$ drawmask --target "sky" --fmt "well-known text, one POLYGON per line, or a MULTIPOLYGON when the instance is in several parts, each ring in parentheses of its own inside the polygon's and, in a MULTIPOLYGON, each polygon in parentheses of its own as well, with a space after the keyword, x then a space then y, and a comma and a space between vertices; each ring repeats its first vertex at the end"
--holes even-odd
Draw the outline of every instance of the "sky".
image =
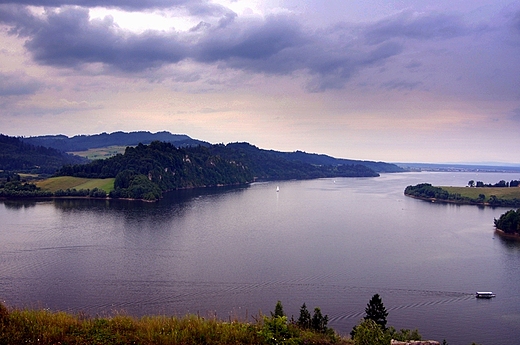
POLYGON ((248 142, 264 149, 321 153, 343 158, 396 162, 491 163, 520 163, 520 1, 492 0, 378 0, 368 1, 346 0, 54 0, 0 0, 0 133, 13 136, 29 136, 63 134, 70 136, 120 131, 168 131, 213 143, 248 142))

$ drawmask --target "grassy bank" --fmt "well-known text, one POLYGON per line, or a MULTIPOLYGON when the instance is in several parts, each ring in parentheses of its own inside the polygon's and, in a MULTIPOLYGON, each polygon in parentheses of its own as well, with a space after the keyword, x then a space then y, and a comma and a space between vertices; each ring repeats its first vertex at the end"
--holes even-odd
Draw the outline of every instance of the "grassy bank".
POLYGON ((423 183, 413 186, 406 186, 404 194, 411 197, 426 200, 460 204, 481 205, 495 207, 511 207, 516 208, 520 207, 520 187, 441 187, 433 186, 428 183, 423 183))
POLYGON ((491 195, 495 195, 497 198, 511 200, 516 199, 514 198, 520 199, 520 187, 458 187, 454 187, 442 186, 441 188, 447 191, 451 194, 459 194, 464 197, 475 199, 479 198, 479 194, 484 194, 485 198, 489 198, 491 195))
POLYGON ((97 317, 93 318, 61 312, 52 312, 45 310, 8 310, 0 303, 0 344, 22 344, 26 343, 43 344, 179 344, 187 345, 196 344, 305 344, 319 344, 323 345, 332 344, 353 344, 350 339, 343 338, 332 332, 323 333, 300 329, 295 325, 290 323, 279 329, 273 328, 273 318, 258 318, 258 322, 253 323, 236 321, 225 322, 212 318, 204 318, 192 315, 181 318, 161 316, 156 316, 137 318, 122 315, 104 318, 97 317))
POLYGON ((35 184, 43 190, 48 191, 55 192, 58 190, 77 189, 75 190, 86 189, 91 189, 97 188, 103 190, 108 193, 114 189, 114 178, 98 179, 81 178, 77 177, 65 176, 61 176, 59 177, 54 177, 36 182, 35 184))

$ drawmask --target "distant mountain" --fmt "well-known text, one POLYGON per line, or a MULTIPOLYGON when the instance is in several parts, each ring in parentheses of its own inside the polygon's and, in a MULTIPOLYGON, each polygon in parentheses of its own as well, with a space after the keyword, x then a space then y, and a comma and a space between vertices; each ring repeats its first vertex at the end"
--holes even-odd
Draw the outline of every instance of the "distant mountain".
POLYGON ((55 149, 41 146, 37 146, 24 142, 18 138, 0 134, 0 170, 42 174, 53 174, 58 169, 64 165, 69 164, 80 164, 88 161, 83 158, 64 153, 55 149))
POLYGON ((148 144, 154 141, 159 141, 171 143, 177 147, 198 146, 206 146, 211 145, 206 142, 193 139, 186 135, 174 134, 166 131, 154 133, 146 131, 128 132, 123 132, 119 132, 95 134, 96 135, 80 135, 69 137, 62 135, 50 135, 21 138, 24 142, 38 146, 50 147, 65 152, 70 152, 85 151, 92 148, 99 148, 111 146, 135 146, 140 143, 144 144, 148 144))

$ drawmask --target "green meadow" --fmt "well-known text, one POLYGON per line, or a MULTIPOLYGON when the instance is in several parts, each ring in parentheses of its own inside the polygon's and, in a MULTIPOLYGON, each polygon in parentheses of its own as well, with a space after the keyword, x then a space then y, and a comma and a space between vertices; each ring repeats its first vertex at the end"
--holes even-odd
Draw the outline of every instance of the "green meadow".
POLYGON ((484 194, 486 199, 493 195, 500 199, 504 199, 511 200, 516 198, 520 200, 520 187, 451 187, 443 186, 439 187, 447 191, 451 194, 459 194, 463 197, 467 197, 473 199, 478 199, 480 194, 484 194))
POLYGON ((91 189, 97 188, 103 190, 108 193, 114 189, 114 178, 97 179, 83 178, 67 176, 61 176, 57 177, 54 177, 39 181, 34 183, 43 190, 48 191, 55 192, 58 190, 77 189, 75 190, 86 189, 91 189))
POLYGON ((94 148, 83 151, 69 152, 69 153, 83 157, 90 159, 88 160, 104 159, 109 158, 118 154, 123 154, 127 146, 107 146, 109 147, 98 148, 94 148))

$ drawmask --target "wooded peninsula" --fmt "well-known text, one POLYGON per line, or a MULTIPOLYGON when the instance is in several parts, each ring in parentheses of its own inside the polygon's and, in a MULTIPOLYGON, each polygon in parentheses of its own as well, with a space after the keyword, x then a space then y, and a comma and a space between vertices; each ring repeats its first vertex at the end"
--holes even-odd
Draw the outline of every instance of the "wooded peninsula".
MULTIPOLYGON (((323 155, 311 154, 299 151, 289 153, 260 149, 248 143, 208 144, 179 147, 170 142, 154 141, 147 145, 140 143, 135 146, 127 146, 123 153, 107 158, 87 162, 53 148, 36 147, 17 138, 0 136, 0 147, 5 153, 0 155, 0 197, 83 197, 139 199, 153 201, 161 198, 163 192, 179 189, 218 186, 242 185, 261 180, 273 180, 308 179, 332 177, 379 177, 378 171, 397 172, 404 170, 395 165, 381 162, 343 160, 323 155), (40 152, 47 155, 39 160, 45 161, 46 157, 52 157, 56 163, 45 172, 54 171, 55 180, 32 183, 21 178, 17 171, 40 175, 39 166, 29 162, 40 152), (66 187, 72 178, 85 179, 85 186, 90 184, 92 188, 76 188, 66 187), (3 165, 25 161, 25 163, 16 165, 16 169, 2 169, 3 165), (49 188, 55 182, 60 182, 63 188, 49 188)), ((52 142, 59 140, 53 137, 52 142)))

